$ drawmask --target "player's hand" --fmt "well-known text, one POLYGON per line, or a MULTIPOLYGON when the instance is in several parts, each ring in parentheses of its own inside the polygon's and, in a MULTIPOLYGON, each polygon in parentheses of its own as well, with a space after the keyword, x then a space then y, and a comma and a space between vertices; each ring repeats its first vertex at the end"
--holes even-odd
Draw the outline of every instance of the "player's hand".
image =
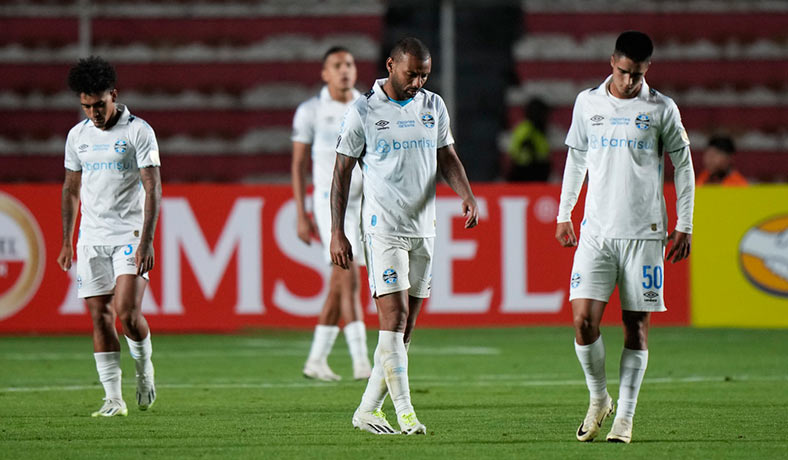
POLYGON ((312 241, 317 234, 317 229, 315 224, 311 216, 306 215, 298 216, 297 229, 297 234, 298 238, 306 244, 310 245, 312 241))
POLYGON ((70 243, 66 243, 68 244, 64 244, 56 261, 63 271, 67 271, 71 268, 72 264, 73 256, 73 249, 70 243))
POLYGON ((558 240, 562 247, 572 247, 577 246, 577 238, 574 231, 573 226, 571 221, 567 222, 562 222, 557 224, 555 237, 558 240))
POLYGON ((467 199, 462 201, 462 207, 463 215, 466 216, 465 227, 467 229, 475 227, 478 223, 478 206, 475 199, 472 195, 471 197, 467 199))
POLYGON ((137 276, 141 276, 145 273, 151 271, 154 265, 154 251, 152 243, 140 243, 135 254, 135 261, 137 268, 137 276))
POLYGON ((680 232, 675 230, 669 235, 668 240, 673 243, 667 255, 667 259, 673 263, 675 263, 689 257, 691 248, 691 234, 680 232))
POLYGON ((332 263, 344 269, 349 269, 353 260, 352 247, 344 232, 338 232, 332 233, 330 248, 330 252, 332 263))

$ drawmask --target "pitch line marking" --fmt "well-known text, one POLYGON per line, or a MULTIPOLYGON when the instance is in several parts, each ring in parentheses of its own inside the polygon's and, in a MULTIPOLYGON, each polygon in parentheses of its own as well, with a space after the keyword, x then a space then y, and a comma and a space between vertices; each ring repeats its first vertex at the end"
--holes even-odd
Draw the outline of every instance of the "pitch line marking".
MULTIPOLYGON (((343 385, 339 383, 309 382, 300 383, 294 382, 268 383, 242 383, 228 382, 226 383, 195 383, 173 384, 161 383, 157 384, 157 388, 179 389, 200 389, 204 388, 219 389, 241 389, 314 388, 343 385)), ((711 382, 788 382, 788 376, 745 376, 707 376, 667 377, 647 378, 643 380, 645 384, 706 383, 711 382)), ((54 386, 10 387, 0 388, 0 393, 20 393, 62 391, 77 391, 102 389, 100 385, 72 385, 54 386)), ((574 379, 572 380, 527 380, 506 382, 507 386, 535 387, 548 386, 578 386, 585 385, 585 380, 574 379)), ((444 379, 422 378, 415 377, 410 380, 416 385, 431 386, 456 386, 457 379, 444 379)), ((501 385, 493 381, 478 381, 470 380, 463 383, 468 386, 486 386, 501 385)), ((130 381, 123 384, 130 386, 134 383, 130 381)), ((610 383, 618 383, 614 380, 610 383)))

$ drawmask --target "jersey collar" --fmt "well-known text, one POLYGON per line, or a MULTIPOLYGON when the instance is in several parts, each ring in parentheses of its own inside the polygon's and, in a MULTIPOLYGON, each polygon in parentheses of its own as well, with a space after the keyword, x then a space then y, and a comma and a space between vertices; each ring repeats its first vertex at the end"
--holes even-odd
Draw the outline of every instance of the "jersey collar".
MULTIPOLYGON (((321 89, 319 95, 319 99, 323 102, 339 102, 334 100, 331 96, 329 91, 327 85, 324 85, 321 89)), ((361 93, 353 87, 352 92, 352 100, 358 99, 361 93)))
MULTIPOLYGON (((634 99, 642 99, 647 98, 649 94, 650 88, 645 79, 643 77, 641 88, 638 94, 634 99)), ((606 94, 608 96, 614 99, 621 99, 616 97, 611 94, 608 88, 608 84, 611 82, 613 75, 611 74, 606 78, 602 84, 602 87, 606 94)))
MULTIPOLYGON (((373 87, 373 96, 378 98, 381 101, 385 103, 392 103, 396 104, 401 107, 407 106, 407 104, 404 106, 400 104, 397 101, 389 100, 389 98, 383 90, 382 88, 386 82, 388 78, 376 79, 374 86, 373 87)), ((422 94, 421 89, 408 103, 408 104, 413 101, 422 94)))

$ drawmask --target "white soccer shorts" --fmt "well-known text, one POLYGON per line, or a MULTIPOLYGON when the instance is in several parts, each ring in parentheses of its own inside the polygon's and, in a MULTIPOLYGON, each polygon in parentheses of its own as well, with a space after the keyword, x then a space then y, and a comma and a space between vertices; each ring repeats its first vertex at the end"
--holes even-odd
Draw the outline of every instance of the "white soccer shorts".
POLYGON ((366 234, 364 238, 366 260, 370 289, 373 296, 379 296, 407 289, 409 295, 418 298, 428 298, 430 294, 432 273, 432 257, 434 249, 434 238, 417 238, 372 234, 366 234))
MULTIPOLYGON (((108 295, 114 292, 116 278, 121 275, 136 275, 137 271, 135 260, 135 255, 138 245, 137 243, 120 246, 77 246, 77 275, 78 297, 83 298, 102 295, 108 295)), ((142 277, 149 279, 146 272, 142 277)))
MULTIPOLYGON (((328 196, 328 192, 321 193, 315 192, 313 199, 313 212, 319 235, 323 248, 324 257, 329 266, 332 262, 330 252, 331 230, 331 224, 330 201, 328 196)), ((360 223, 361 217, 360 200, 349 200, 345 215, 345 233, 351 244, 355 264, 364 266, 364 257, 361 251, 363 247, 361 236, 360 223)))
POLYGON ((623 310, 650 312, 665 311, 664 296, 664 262, 665 240, 619 239, 611 239, 588 235, 581 232, 578 247, 575 254, 570 283, 570 300, 586 298, 608 302, 614 288, 618 284, 620 301, 623 310))

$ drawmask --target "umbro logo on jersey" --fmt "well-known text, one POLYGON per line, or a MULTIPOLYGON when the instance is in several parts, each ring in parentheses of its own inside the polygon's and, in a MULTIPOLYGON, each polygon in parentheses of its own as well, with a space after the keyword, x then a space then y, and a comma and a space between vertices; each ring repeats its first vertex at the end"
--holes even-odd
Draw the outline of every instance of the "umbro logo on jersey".
POLYGON ((601 125, 603 120, 604 120, 604 117, 600 115, 595 115, 590 118, 590 119, 592 122, 592 126, 597 126, 601 125))
POLYGON ((389 128, 389 121, 385 120, 380 120, 374 124, 376 125, 378 130, 390 129, 389 128))
POLYGON ((90 145, 84 144, 83 144, 78 147, 79 151, 79 153, 84 153, 88 150, 89 146, 90 145))

